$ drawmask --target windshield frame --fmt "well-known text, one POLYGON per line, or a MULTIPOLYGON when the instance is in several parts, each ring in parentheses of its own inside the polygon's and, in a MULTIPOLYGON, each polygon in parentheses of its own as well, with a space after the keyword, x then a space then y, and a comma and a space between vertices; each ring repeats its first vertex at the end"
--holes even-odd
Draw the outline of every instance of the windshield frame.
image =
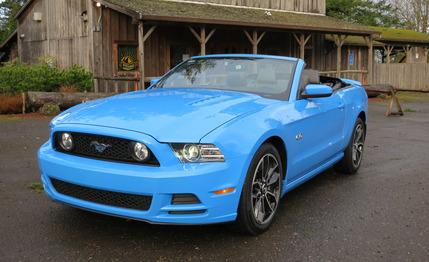
POLYGON ((163 88, 168 89, 168 88, 187 89, 192 89, 215 90, 231 92, 246 93, 258 95, 262 97, 278 100, 289 100, 298 64, 298 60, 286 57, 266 56, 250 56, 227 55, 223 56, 219 55, 215 55, 211 56, 202 56, 192 57, 180 63, 159 79, 159 80, 151 89, 163 88), (215 88, 193 87, 164 87, 160 86, 165 82, 165 80, 169 77, 185 64, 192 60, 211 60, 209 59, 219 60, 223 59, 248 60, 259 60, 257 59, 274 60, 288 62, 293 64, 293 67, 291 71, 291 78, 288 84, 289 85, 285 87, 285 91, 277 94, 260 92, 254 92, 250 91, 229 89, 215 88))

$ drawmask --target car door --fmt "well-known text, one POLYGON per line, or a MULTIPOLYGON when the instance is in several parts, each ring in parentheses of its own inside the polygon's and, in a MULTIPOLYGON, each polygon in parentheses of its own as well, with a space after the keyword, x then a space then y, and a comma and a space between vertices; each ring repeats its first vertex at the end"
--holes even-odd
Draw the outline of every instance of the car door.
POLYGON ((288 152, 291 156, 292 161, 287 178, 288 182, 292 182, 307 174, 321 165, 328 161, 341 151, 341 143, 343 139, 345 115, 344 104, 341 96, 335 92, 332 96, 324 98, 300 99, 293 102, 293 109, 294 121, 285 127, 292 141, 288 152))

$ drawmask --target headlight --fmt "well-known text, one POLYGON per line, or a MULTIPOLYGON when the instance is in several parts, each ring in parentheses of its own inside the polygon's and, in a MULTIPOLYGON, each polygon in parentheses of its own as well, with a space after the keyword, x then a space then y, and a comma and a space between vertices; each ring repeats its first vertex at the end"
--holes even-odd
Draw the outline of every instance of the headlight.
POLYGON ((132 148, 133 158, 136 160, 141 162, 147 160, 149 156, 149 151, 146 145, 143 144, 138 142, 134 142, 133 144, 132 142, 132 148))
POLYGON ((224 162, 224 156, 221 152, 219 148, 212 144, 171 144, 172 149, 181 162, 186 163, 192 163, 213 162, 224 162))
POLYGON ((59 143, 62 148, 66 151, 71 151, 73 147, 73 139, 71 134, 69 133, 62 133, 61 136, 60 143, 59 143))

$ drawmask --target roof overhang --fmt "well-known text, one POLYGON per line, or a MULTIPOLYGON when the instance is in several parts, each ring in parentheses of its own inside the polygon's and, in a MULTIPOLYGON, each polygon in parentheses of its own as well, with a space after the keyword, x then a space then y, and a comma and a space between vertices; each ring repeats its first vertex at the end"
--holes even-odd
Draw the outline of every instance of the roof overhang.
POLYGON ((0 52, 4 51, 3 49, 8 47, 13 40, 17 40, 17 30, 16 30, 9 35, 9 36, 4 42, 0 44, 0 52))
POLYGON ((268 11, 261 9, 247 8, 221 5, 201 4, 160 0, 131 0, 127 1, 117 0, 93 0, 107 7, 130 16, 139 20, 158 22, 167 22, 220 25, 259 28, 317 32, 352 35, 374 35, 379 34, 377 30, 364 26, 344 22, 328 16, 282 11, 268 11))
POLYGON ((18 19, 25 10, 35 1, 37 0, 28 0, 17 13, 15 16, 15 19, 18 19))
MULTIPOLYGON (((357 36, 349 36, 345 39, 344 44, 344 45, 349 46, 360 46, 367 47, 368 45, 364 38, 365 37, 357 36)), ((381 42, 374 40, 373 41, 373 46, 376 47, 381 47, 385 46, 385 44, 381 42)), ((333 37, 330 35, 326 35, 325 38, 328 41, 333 42, 335 41, 333 37)))

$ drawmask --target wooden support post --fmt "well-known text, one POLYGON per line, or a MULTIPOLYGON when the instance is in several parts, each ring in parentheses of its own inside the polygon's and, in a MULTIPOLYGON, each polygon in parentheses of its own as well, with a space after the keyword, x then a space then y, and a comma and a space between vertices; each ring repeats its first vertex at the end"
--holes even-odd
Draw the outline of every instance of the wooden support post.
POLYGON ((202 27, 201 30, 201 38, 200 45, 201 55, 206 55, 206 32, 205 27, 202 27))
POLYGON ((406 62, 409 63, 411 62, 411 51, 412 47, 409 45, 405 45, 407 46, 403 46, 403 49, 406 56, 406 62))
POLYGON ((139 59, 140 64, 139 62, 140 75, 139 73, 140 81, 140 88, 143 90, 145 87, 144 78, 145 74, 144 65, 144 26, 143 21, 139 21, 138 28, 138 41, 139 59))
POLYGON ((394 46, 386 45, 388 46, 383 46, 384 51, 386 55, 386 63, 389 64, 391 63, 391 55, 394 48, 394 46))
POLYGON ((427 62, 428 62, 429 48, 427 47, 424 48, 424 53, 426 61, 427 62))
POLYGON ((189 29, 191 32, 199 42, 200 44, 200 54, 202 55, 206 55, 206 45, 216 31, 216 29, 212 29, 209 33, 210 34, 206 35, 206 30, 205 26, 202 26, 198 35, 197 31, 194 28, 190 27, 189 28, 189 29))
POLYGON ((263 38, 265 36, 266 32, 264 32, 260 35, 258 37, 258 33, 255 29, 252 33, 252 37, 247 30, 244 30, 244 32, 249 41, 252 45, 252 52, 253 54, 257 54, 258 52, 258 46, 260 42, 263 38))
POLYGON ((300 48, 300 58, 303 59, 305 58, 305 47, 309 40, 310 40, 311 36, 311 34, 310 34, 306 37, 304 33, 299 34, 299 36, 295 33, 293 33, 293 35, 298 44, 299 44, 300 48))
POLYGON ((368 83, 372 83, 373 77, 373 68, 374 60, 373 41, 373 36, 371 35, 369 36, 365 36, 364 39, 368 47, 368 80, 367 78, 368 83))
POLYGON ((21 95, 22 97, 22 114, 25 114, 26 112, 26 93, 24 92, 23 91, 21 95))
POLYGON ((154 31, 156 28, 156 26, 152 26, 145 34, 144 29, 144 23, 143 21, 139 21, 138 26, 138 40, 139 60, 139 66, 140 72, 139 70, 140 84, 140 88, 141 90, 145 89, 145 61, 145 55, 144 57, 145 51, 145 43, 146 41, 154 31))
POLYGON ((342 47, 347 37, 347 35, 332 35, 332 36, 337 47, 337 60, 336 73, 336 77, 339 78, 341 77, 341 73, 342 55, 342 47))

